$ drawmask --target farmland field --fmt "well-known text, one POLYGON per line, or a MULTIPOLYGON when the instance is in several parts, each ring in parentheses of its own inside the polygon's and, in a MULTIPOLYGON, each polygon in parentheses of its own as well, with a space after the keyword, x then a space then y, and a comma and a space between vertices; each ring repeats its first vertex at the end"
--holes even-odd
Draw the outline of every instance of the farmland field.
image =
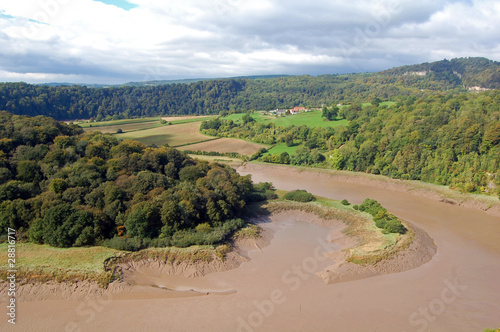
POLYGON ((104 127, 108 126, 121 125, 135 123, 156 122, 160 119, 158 118, 136 118, 132 119, 125 119, 108 121, 90 122, 75 122, 75 123, 84 128, 91 127, 104 127))
MULTIPOLYGON (((347 120, 339 118, 335 121, 326 121, 321 117, 322 111, 312 111, 310 112, 302 113, 294 115, 276 117, 271 115, 267 116, 260 113, 255 113, 250 115, 258 122, 266 124, 269 123, 273 123, 277 126, 283 126, 285 127, 294 125, 295 126, 305 125, 312 128, 319 127, 334 127, 347 124, 347 120)), ((240 113, 238 114, 233 114, 223 118, 225 119, 232 120, 236 122, 240 121, 244 114, 240 113)))
POLYGON ((209 140, 214 138, 204 135, 199 132, 200 122, 192 122, 190 123, 179 124, 168 126, 168 125, 155 128, 131 132, 129 133, 117 134, 116 137, 120 139, 129 139, 136 140, 147 145, 155 144, 155 145, 160 146, 166 144, 173 147, 209 140))
POLYGON ((244 160, 237 158, 222 156, 216 156, 200 155, 190 154, 188 155, 194 159, 196 159, 211 162, 236 162, 240 163, 244 160))
POLYGON ((258 151, 261 148, 268 148, 268 146, 260 144, 249 142, 242 140, 230 138, 221 138, 205 142, 179 147, 179 150, 207 151, 212 151, 221 153, 232 152, 236 152, 240 154, 247 155, 251 155, 258 151))
POLYGON ((299 145, 295 145, 291 147, 286 146, 286 144, 284 143, 280 143, 268 150, 269 151, 265 154, 280 154, 284 152, 286 152, 289 154, 293 154, 298 146, 299 145))
POLYGON ((319 127, 334 127, 347 124, 347 120, 340 118, 334 121, 325 121, 322 117, 322 111, 312 111, 310 112, 297 114, 283 117, 279 117, 275 119, 268 120, 264 120, 263 123, 273 122, 277 126, 283 126, 285 127, 293 125, 296 126, 305 125, 312 128, 319 127))
POLYGON ((170 122, 173 124, 177 124, 193 122, 197 122, 205 120, 216 117, 217 116, 206 115, 208 116, 178 116, 162 117, 161 119, 165 121, 170 122))
POLYGON ((127 123, 111 125, 86 127, 83 129, 87 132, 94 131, 99 131, 103 133, 116 133, 119 128, 125 133, 133 131, 149 129, 159 127, 163 125, 157 120, 155 121, 140 122, 132 123, 127 123))

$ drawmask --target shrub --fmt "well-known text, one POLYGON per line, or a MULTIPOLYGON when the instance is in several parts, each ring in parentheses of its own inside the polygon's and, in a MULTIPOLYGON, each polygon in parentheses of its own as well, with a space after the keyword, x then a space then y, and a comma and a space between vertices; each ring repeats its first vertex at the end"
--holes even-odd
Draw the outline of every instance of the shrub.
POLYGON ((181 230, 176 232, 173 236, 171 242, 172 245, 178 247, 188 247, 194 245, 213 245, 221 243, 226 240, 237 230, 246 225, 242 219, 232 219, 224 222, 222 226, 211 229, 209 232, 198 232, 198 226, 205 230, 208 230, 206 226, 202 226, 203 224, 197 226, 196 230, 181 230))
MULTIPOLYGON (((406 228, 402 224, 400 220, 395 216, 387 212, 386 208, 383 208, 381 204, 375 200, 371 199, 365 199, 362 204, 358 207, 360 211, 364 211, 371 214, 373 216, 375 223, 377 227, 383 229, 384 233, 396 233, 403 234, 406 232, 406 228)), ((353 207, 357 210, 356 206, 353 207)))
POLYGON ((284 199, 289 200, 291 200, 301 202, 309 202, 315 200, 314 196, 310 193, 305 190, 296 190, 294 191, 288 192, 288 193, 284 195, 284 199))
POLYGON ((350 205, 351 203, 345 199, 341 201, 341 205, 342 204, 346 206, 350 205))
POLYGON ((126 238, 114 237, 114 238, 103 241, 102 246, 118 250, 133 251, 137 251, 143 249, 143 242, 140 238, 136 237, 130 238, 126 238))
POLYGON ((204 223, 197 225, 195 228, 196 232, 201 233, 210 233, 212 230, 212 228, 209 223, 204 223))

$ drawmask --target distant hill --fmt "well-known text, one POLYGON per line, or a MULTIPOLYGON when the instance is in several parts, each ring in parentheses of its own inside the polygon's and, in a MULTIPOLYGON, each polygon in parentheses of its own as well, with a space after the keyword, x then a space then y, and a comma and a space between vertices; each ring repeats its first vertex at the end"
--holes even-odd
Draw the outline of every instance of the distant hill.
POLYGON ((235 110, 239 111, 290 108, 295 106, 318 107, 340 103, 364 102, 376 99, 386 100, 409 96, 419 98, 438 93, 457 94, 475 90, 500 89, 500 63, 483 58, 460 58, 416 65, 399 67, 377 73, 313 76, 309 75, 293 76, 279 75, 247 76, 224 79, 199 79, 135 82, 117 86, 81 85, 54 83, 47 85, 35 85, 23 83, 0 83, 0 109, 16 114, 33 116, 44 115, 60 120, 86 119, 91 118, 103 119, 137 117, 178 114, 183 115, 195 114, 199 115, 216 114, 223 110, 235 110))
POLYGON ((156 80, 136 82, 130 82, 124 84, 114 85, 114 87, 126 86, 157 86, 173 84, 186 84, 199 82, 206 81, 216 80, 239 79, 259 79, 276 78, 288 76, 289 75, 254 75, 250 76, 241 76, 226 78, 201 78, 189 79, 167 80, 156 80))
POLYGON ((491 89, 500 89, 500 62, 495 61, 479 57, 470 57, 468 58, 459 58, 415 65, 404 66, 395 68, 381 72, 382 75, 406 77, 408 82, 414 82, 416 76, 420 82, 439 81, 454 87, 463 87, 470 90, 491 89))

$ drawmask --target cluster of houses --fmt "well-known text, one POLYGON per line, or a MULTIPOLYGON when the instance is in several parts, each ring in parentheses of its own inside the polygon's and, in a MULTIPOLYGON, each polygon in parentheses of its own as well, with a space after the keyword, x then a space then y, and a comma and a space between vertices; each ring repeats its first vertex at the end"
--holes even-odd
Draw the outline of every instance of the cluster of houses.
POLYGON ((304 107, 295 107, 292 109, 278 109, 270 111, 269 110, 269 114, 276 115, 293 115, 298 114, 304 112, 310 112, 311 110, 304 107))

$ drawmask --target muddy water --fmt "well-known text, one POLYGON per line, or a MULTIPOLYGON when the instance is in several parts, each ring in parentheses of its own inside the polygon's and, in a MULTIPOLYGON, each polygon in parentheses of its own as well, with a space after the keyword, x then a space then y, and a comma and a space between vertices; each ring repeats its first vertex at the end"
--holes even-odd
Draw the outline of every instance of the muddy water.
MULTIPOLYGON (((292 268, 299 262, 305 261, 305 274, 312 275, 335 263, 324 256, 324 252, 336 250, 339 246, 327 241, 331 229, 307 223, 299 217, 295 220, 288 220, 281 217, 273 217, 273 223, 261 223, 260 227, 273 235, 270 245, 263 248, 255 248, 247 253, 251 261, 242 264, 238 269, 224 272, 210 274, 203 277, 191 278, 180 276, 163 274, 153 267, 142 267, 124 280, 133 285, 149 286, 178 291, 193 291, 203 293, 228 294, 244 291, 250 285, 255 283, 256 279, 272 280, 281 277, 285 271, 292 268)), ((296 283, 291 272, 289 283, 296 283)), ((301 264, 297 265, 302 268, 301 264)))
MULTIPOLYGON (((24 331, 452 331, 480 331, 488 327, 497 327, 500 322, 500 244, 500 218, 491 216, 479 210, 468 209, 388 189, 361 180, 357 183, 347 183, 341 179, 308 172, 298 172, 290 168, 250 166, 238 170, 243 174, 252 173, 254 181, 271 181, 280 189, 306 189, 314 194, 359 203, 368 196, 377 199, 392 212, 424 229, 435 241, 438 251, 431 261, 418 268, 404 272, 350 282, 328 285, 309 271, 323 263, 316 251, 317 246, 313 239, 324 236, 320 227, 298 223, 280 226, 276 231, 274 242, 263 250, 251 253, 253 260, 234 270, 210 275, 204 280, 188 284, 183 280, 170 281, 159 277, 155 282, 171 283, 177 287, 188 287, 219 291, 236 290, 233 294, 221 294, 183 298, 157 298, 161 289, 155 288, 155 296, 130 297, 122 296, 99 302, 49 301, 23 303, 19 305, 17 331, 24 331), (287 238, 304 238, 286 245, 287 238)), ((0 324, 1 331, 6 327, 3 320, 0 324)))

